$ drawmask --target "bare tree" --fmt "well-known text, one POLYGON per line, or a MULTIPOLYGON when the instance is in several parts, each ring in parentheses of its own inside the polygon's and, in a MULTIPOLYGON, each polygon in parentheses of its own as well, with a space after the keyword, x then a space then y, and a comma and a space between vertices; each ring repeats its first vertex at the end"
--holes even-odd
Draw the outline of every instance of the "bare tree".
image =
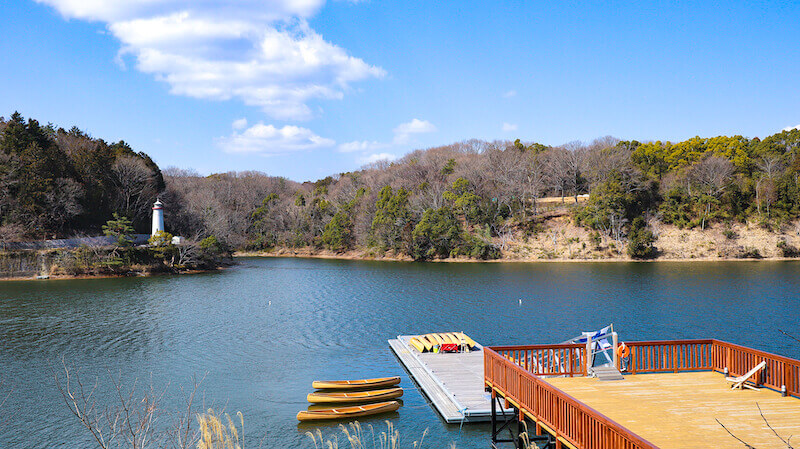
POLYGON ((620 145, 609 147, 597 143, 588 148, 584 157, 584 176, 588 179, 590 189, 607 181, 613 177, 617 178, 627 192, 633 192, 641 189, 643 185, 641 172, 632 164, 630 147, 620 145))
POLYGON ((563 201, 567 190, 571 184, 572 176, 569 151, 561 147, 556 147, 544 153, 543 161, 545 168, 545 175, 549 184, 555 191, 559 193, 563 201))
POLYGON ((693 165, 689 170, 686 180, 688 192, 692 193, 692 185, 694 185, 696 191, 700 193, 699 203, 705 205, 701 223, 701 230, 705 228, 706 221, 711 213, 712 203, 717 203, 720 196, 726 189, 730 185, 735 168, 729 159, 717 156, 710 156, 693 165))
POLYGON ((153 176, 153 172, 142 159, 130 156, 120 156, 114 163, 112 169, 113 173, 112 180, 118 191, 117 209, 129 215, 134 222, 146 216, 150 205, 156 193, 151 181, 153 176))
POLYGON ((64 226, 69 220, 78 215, 83 211, 80 201, 84 194, 84 190, 80 183, 70 178, 58 178, 54 181, 55 187, 47 193, 46 198, 48 220, 61 232, 64 226))
POLYGON ((776 156, 764 156, 756 164, 759 169, 766 177, 771 179, 777 176, 783 168, 780 158, 776 156))
POLYGON ((524 177, 522 181, 523 218, 525 218, 525 213, 527 202, 531 202, 534 216, 538 214, 537 200, 546 186, 546 177, 543 165, 540 163, 538 155, 531 153, 527 153, 524 165, 524 177))
POLYGON ((575 203, 577 203, 579 191, 583 186, 582 172, 586 158, 586 148, 581 141, 572 141, 564 145, 564 147, 567 151, 566 158, 566 163, 568 170, 568 178, 567 185, 573 192, 575 203))
POLYGON ((194 266, 198 263, 201 253, 200 249, 196 243, 189 241, 187 241, 182 244, 177 245, 178 261, 179 266, 194 266))
POLYGON ((9 243, 16 242, 22 240, 25 234, 25 229, 21 224, 17 223, 8 223, 10 224, 0 225, 0 249, 4 243, 9 243))
POLYGON ((717 156, 711 156, 704 159, 691 167, 689 171, 689 180, 695 184, 700 192, 715 197, 719 197, 730 184, 735 168, 729 159, 717 156))
POLYGON ((63 374, 54 373, 56 385, 62 395, 64 402, 79 422, 88 432, 98 447, 102 449, 121 448, 131 449, 162 448, 184 449, 194 446, 198 439, 197 431, 192 429, 192 419, 199 410, 195 410, 194 403, 201 381, 195 379, 193 388, 189 390, 180 389, 184 397, 185 407, 182 412, 173 415, 170 424, 163 426, 165 420, 170 417, 166 408, 162 408, 161 404, 165 389, 157 392, 152 386, 139 391, 135 380, 131 387, 127 388, 122 384, 121 375, 116 377, 109 374, 115 397, 111 404, 102 405, 98 401, 98 379, 90 384, 85 384, 76 371, 70 369, 62 359, 63 374))
POLYGON ((775 201, 776 191, 775 184, 775 180, 783 168, 780 158, 776 156, 764 156, 756 164, 761 173, 756 182, 756 196, 757 208, 759 215, 761 211, 762 202, 765 207, 766 214, 769 218, 771 204, 775 201))

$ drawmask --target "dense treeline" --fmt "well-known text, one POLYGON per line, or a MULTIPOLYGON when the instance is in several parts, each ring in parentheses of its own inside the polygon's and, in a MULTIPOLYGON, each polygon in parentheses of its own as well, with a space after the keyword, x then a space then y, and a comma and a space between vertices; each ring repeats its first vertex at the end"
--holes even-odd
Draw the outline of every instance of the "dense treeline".
POLYGON ((356 172, 345 173, 302 184, 254 173, 229 173, 203 177, 173 169, 167 173, 167 198, 179 207, 171 221, 180 223, 184 230, 221 236, 237 248, 266 251, 274 247, 315 247, 338 251, 365 249, 372 253, 404 254, 419 259, 455 256, 497 258, 510 235, 529 235, 541 229, 542 214, 537 200, 546 195, 578 199, 578 195, 590 193, 589 201, 573 207, 572 222, 595 231, 594 236, 612 239, 632 257, 653 257, 656 253, 652 222, 701 229, 751 220, 767 228, 777 228, 800 216, 800 192, 798 188, 800 130, 791 130, 761 140, 736 137, 694 138, 680 143, 621 141, 607 136, 587 144, 572 142, 555 148, 534 143, 468 141, 411 153, 394 163, 379 163, 356 172))
POLYGON ((224 173, 207 176, 170 167, 162 174, 146 155, 134 152, 123 142, 109 146, 74 129, 68 132, 38 125, 16 115, 0 124, 0 176, 4 177, 0 199, 0 219, 4 227, 34 222, 23 231, 31 236, 47 232, 66 233, 94 229, 115 211, 131 217, 137 226, 146 228, 147 208, 157 193, 165 203, 168 231, 197 239, 213 236, 232 248, 261 251, 276 248, 314 248, 340 252, 357 249, 370 254, 406 255, 418 259, 463 256, 475 258, 498 258, 511 238, 540 233, 545 218, 539 199, 558 196, 571 205, 571 222, 592 230, 592 240, 609 239, 633 257, 654 257, 658 241, 652 225, 662 223, 698 230, 747 222, 775 230, 800 217, 799 158, 800 130, 785 131, 763 139, 736 137, 693 138, 679 143, 623 141, 607 136, 588 143, 573 142, 560 146, 547 146, 536 143, 470 140, 440 147, 415 151, 392 163, 380 162, 357 171, 330 176, 315 182, 300 183, 255 172, 224 173), (579 195, 589 194, 589 200, 578 203, 579 195), (37 164, 24 169, 31 159, 37 164))
POLYGON ((16 112, 7 120, 0 117, 0 241, 59 237, 77 234, 100 234, 102 225, 116 212, 130 218, 138 231, 145 232, 149 227, 149 211, 157 193, 165 189, 164 179, 158 166, 145 153, 136 153, 125 141, 109 144, 100 139, 95 139, 74 127, 68 131, 49 125, 43 126, 33 119, 25 120, 16 112))

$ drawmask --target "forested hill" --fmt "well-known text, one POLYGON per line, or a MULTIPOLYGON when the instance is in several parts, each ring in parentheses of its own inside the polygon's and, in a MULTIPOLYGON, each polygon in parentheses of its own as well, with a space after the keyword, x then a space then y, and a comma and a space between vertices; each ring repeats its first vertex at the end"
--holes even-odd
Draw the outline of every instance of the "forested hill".
MULTIPOLYGON (((204 176, 178 169, 164 169, 164 177, 147 155, 135 152, 123 142, 109 145, 74 128, 68 132, 15 116, 0 123, 0 220, 3 239, 14 233, 29 238, 48 234, 93 233, 115 212, 132 218, 139 231, 147 231, 150 205, 158 193, 166 205, 167 231, 191 237, 215 236, 234 248, 259 251, 285 247, 336 252, 358 250, 367 255, 409 256, 418 259, 448 257, 495 258, 506 254, 516 242, 526 242, 547 230, 547 221, 557 215, 583 230, 586 237, 561 235, 572 251, 573 245, 599 247, 624 257, 655 257, 658 253, 660 227, 667 226, 704 232, 712 228, 733 236, 732 228, 745 224, 770 232, 780 232, 799 218, 800 130, 785 131, 765 138, 726 137, 694 138, 679 143, 623 141, 607 136, 588 143, 574 142, 555 147, 523 142, 471 140, 410 153, 394 163, 380 162, 354 172, 333 175, 314 182, 300 183, 251 171, 204 176), (573 198, 557 214, 544 197, 573 198), (577 202, 581 194, 590 194, 588 201, 577 202)), ((789 244, 783 254, 793 254, 789 244)))
POLYGON ((51 125, 42 126, 34 119, 25 120, 17 112, 7 120, 0 117, 0 240, 10 241, 80 235, 101 235, 101 226, 116 212, 129 217, 140 232, 149 228, 150 207, 158 192, 166 189, 160 168, 144 153, 137 153, 123 141, 111 144, 91 137, 74 127, 68 131, 51 125))

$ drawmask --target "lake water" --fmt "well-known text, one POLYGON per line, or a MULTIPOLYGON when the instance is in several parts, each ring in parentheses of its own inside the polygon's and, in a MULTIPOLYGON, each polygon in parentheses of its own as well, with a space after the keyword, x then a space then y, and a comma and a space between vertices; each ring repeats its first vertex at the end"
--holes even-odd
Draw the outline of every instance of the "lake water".
MULTIPOLYGON (((0 448, 92 447, 65 405, 52 379, 63 359, 86 379, 99 378, 101 399, 109 385, 109 373, 164 389, 167 402, 176 404, 180 386, 191 386, 193 376, 206 377, 202 384, 205 404, 245 414, 246 448, 313 448, 305 432, 318 426, 298 425, 294 415, 302 408, 312 380, 401 375, 404 405, 397 413, 373 420, 361 419, 383 431, 387 418, 399 429, 404 449, 430 428, 424 447, 488 448, 488 425, 446 425, 426 402, 388 348, 387 340, 401 334, 462 330, 484 345, 560 342, 584 330, 597 329, 612 322, 623 340, 702 338, 713 337, 800 359, 800 344, 780 334, 779 329, 800 335, 800 264, 788 262, 600 263, 410 263, 298 259, 242 259, 237 267, 220 273, 146 278, 8 282, 0 284, 0 401, 11 390, 0 414, 0 448)), ((323 425, 325 435, 338 434, 335 425, 323 425)))

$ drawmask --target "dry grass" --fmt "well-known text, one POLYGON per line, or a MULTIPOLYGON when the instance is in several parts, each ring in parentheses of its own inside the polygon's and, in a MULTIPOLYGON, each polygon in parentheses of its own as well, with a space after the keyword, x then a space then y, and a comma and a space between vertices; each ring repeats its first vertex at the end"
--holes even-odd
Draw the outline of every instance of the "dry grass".
MULTIPOLYGON (((365 430, 357 420, 346 425, 342 424, 338 425, 351 449, 400 449, 400 433, 390 421, 385 421, 387 429, 376 434, 372 425, 368 423, 369 434, 365 430)), ((333 435, 333 438, 325 439, 320 429, 317 429, 313 432, 304 433, 313 441, 315 449, 339 449, 339 441, 337 435, 333 435)), ((419 441, 412 441, 411 449, 421 449, 428 431, 427 427, 419 441)), ((455 445, 450 447, 454 449, 455 445)))
MULTIPOLYGON (((240 446, 239 431, 230 416, 226 412, 224 415, 227 425, 223 422, 223 415, 217 415, 213 409, 208 409, 206 413, 197 415, 200 431, 200 439, 197 444, 197 449, 243 449, 243 440, 240 446)), ((240 422, 240 428, 243 432, 244 425, 242 412, 236 414, 240 422)))

